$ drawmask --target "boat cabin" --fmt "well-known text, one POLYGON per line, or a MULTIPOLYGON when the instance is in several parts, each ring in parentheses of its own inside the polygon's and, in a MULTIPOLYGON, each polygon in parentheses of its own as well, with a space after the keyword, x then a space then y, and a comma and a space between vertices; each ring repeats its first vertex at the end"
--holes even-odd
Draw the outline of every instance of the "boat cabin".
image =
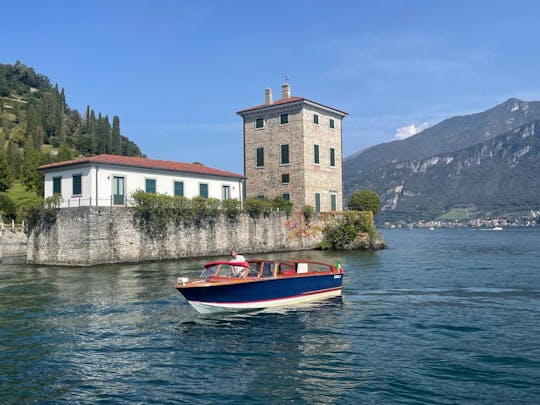
POLYGON ((293 276, 305 274, 307 275, 320 274, 339 274, 341 271, 334 266, 324 263, 309 261, 283 260, 250 260, 246 262, 215 262, 207 263, 200 277, 202 279, 206 279, 210 277, 228 277, 251 278, 264 278, 293 276))

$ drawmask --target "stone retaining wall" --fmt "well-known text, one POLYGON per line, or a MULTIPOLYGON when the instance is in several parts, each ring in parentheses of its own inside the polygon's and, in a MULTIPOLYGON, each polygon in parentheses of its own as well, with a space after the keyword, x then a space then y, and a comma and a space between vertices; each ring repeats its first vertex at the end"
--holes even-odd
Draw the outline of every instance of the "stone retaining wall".
POLYGON ((161 234, 153 234, 144 230, 135 218, 133 209, 121 207, 78 207, 59 210, 52 224, 39 226, 32 230, 28 238, 27 263, 55 265, 85 266, 109 263, 116 263, 167 260, 189 257, 228 255, 234 245, 242 254, 313 249, 321 240, 322 222, 317 218, 306 225, 301 214, 271 213, 268 217, 252 218, 246 214, 240 214, 236 220, 232 221, 223 216, 218 217, 214 223, 197 226, 171 226, 161 234))
POLYGON ((26 263, 27 255, 27 235, 21 230, 15 230, 6 228, 0 230, 0 262, 4 264, 22 264, 26 263))

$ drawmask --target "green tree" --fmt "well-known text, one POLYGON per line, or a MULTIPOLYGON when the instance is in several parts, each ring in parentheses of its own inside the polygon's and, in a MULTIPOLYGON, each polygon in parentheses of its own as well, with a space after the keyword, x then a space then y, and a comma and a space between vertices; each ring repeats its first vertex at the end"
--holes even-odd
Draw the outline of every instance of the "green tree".
POLYGON ((360 190, 353 192, 351 196, 348 201, 348 206, 349 210, 366 211, 370 211, 376 214, 380 211, 381 206, 381 202, 380 198, 377 193, 372 190, 364 189, 366 190, 360 190))
POLYGON ((57 161, 60 162, 71 160, 73 159, 73 155, 71 151, 66 142, 63 142, 60 146, 59 151, 58 149, 57 161))
POLYGON ((4 153, 3 148, 0 148, 0 192, 7 191, 11 187, 12 183, 12 174, 10 169, 8 165, 6 157, 4 153))
POLYGON ((111 153, 116 155, 120 155, 122 152, 122 141, 120 131, 120 120, 118 116, 114 116, 113 118, 112 131, 111 138, 112 136, 112 144, 111 153))

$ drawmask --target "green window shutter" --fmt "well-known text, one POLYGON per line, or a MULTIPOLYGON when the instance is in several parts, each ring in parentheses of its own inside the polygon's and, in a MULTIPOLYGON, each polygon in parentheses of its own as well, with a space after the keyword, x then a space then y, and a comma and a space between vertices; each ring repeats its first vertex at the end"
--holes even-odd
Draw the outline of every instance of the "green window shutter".
POLYGON ((154 179, 146 179, 145 182, 145 191, 148 193, 156 193, 156 180, 154 179))
POLYGON ((201 197, 208 198, 208 184, 204 183, 200 183, 199 186, 199 194, 201 197))
POLYGON ((315 164, 319 164, 320 163, 319 154, 319 145, 315 144, 314 147, 314 162, 315 164))
POLYGON ((82 193, 82 176, 80 175, 73 175, 73 190, 72 194, 75 195, 81 195, 82 193))
POLYGON ((184 183, 180 181, 175 181, 174 184, 174 195, 177 196, 184 196, 184 183))
POLYGON ((290 163, 289 152, 289 145, 287 144, 283 145, 281 145, 281 164, 288 164, 290 163))
POLYGON ((335 128, 335 126, 334 119, 330 119, 329 123, 329 127, 333 129, 335 128))
POLYGON ((320 197, 320 193, 315 193, 315 211, 317 212, 321 212, 320 197))
POLYGON ((319 124, 319 116, 316 114, 314 114, 313 117, 313 123, 315 124, 319 124))
POLYGON ((280 124, 286 124, 290 121, 288 121, 288 116, 290 115, 286 114, 281 114, 280 117, 280 124))
POLYGON ((262 148, 257 148, 256 165, 258 167, 263 167, 264 165, 264 148, 260 147, 262 148))
POLYGON ((336 211, 337 209, 337 196, 336 194, 332 194, 330 195, 331 199, 331 211, 336 211))
POLYGON ((333 167, 335 166, 335 150, 334 148, 330 148, 330 166, 333 167))
POLYGON ((60 194, 62 193, 61 188, 61 182, 62 178, 60 177, 56 177, 54 178, 53 179, 53 194, 60 194))

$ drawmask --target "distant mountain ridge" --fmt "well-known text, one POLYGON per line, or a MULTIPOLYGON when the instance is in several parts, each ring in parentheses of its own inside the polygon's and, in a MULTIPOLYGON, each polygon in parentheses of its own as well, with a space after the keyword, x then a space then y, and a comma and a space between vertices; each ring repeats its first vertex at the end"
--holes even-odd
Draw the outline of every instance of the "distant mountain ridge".
POLYGON ((482 215, 539 208, 540 182, 539 132, 540 128, 540 102, 526 102, 513 98, 497 106, 481 113, 447 119, 413 137, 375 146, 344 161, 344 193, 346 198, 355 190, 363 188, 373 189, 381 195, 385 214, 396 213, 395 218, 429 219, 436 218, 458 208, 482 215))

